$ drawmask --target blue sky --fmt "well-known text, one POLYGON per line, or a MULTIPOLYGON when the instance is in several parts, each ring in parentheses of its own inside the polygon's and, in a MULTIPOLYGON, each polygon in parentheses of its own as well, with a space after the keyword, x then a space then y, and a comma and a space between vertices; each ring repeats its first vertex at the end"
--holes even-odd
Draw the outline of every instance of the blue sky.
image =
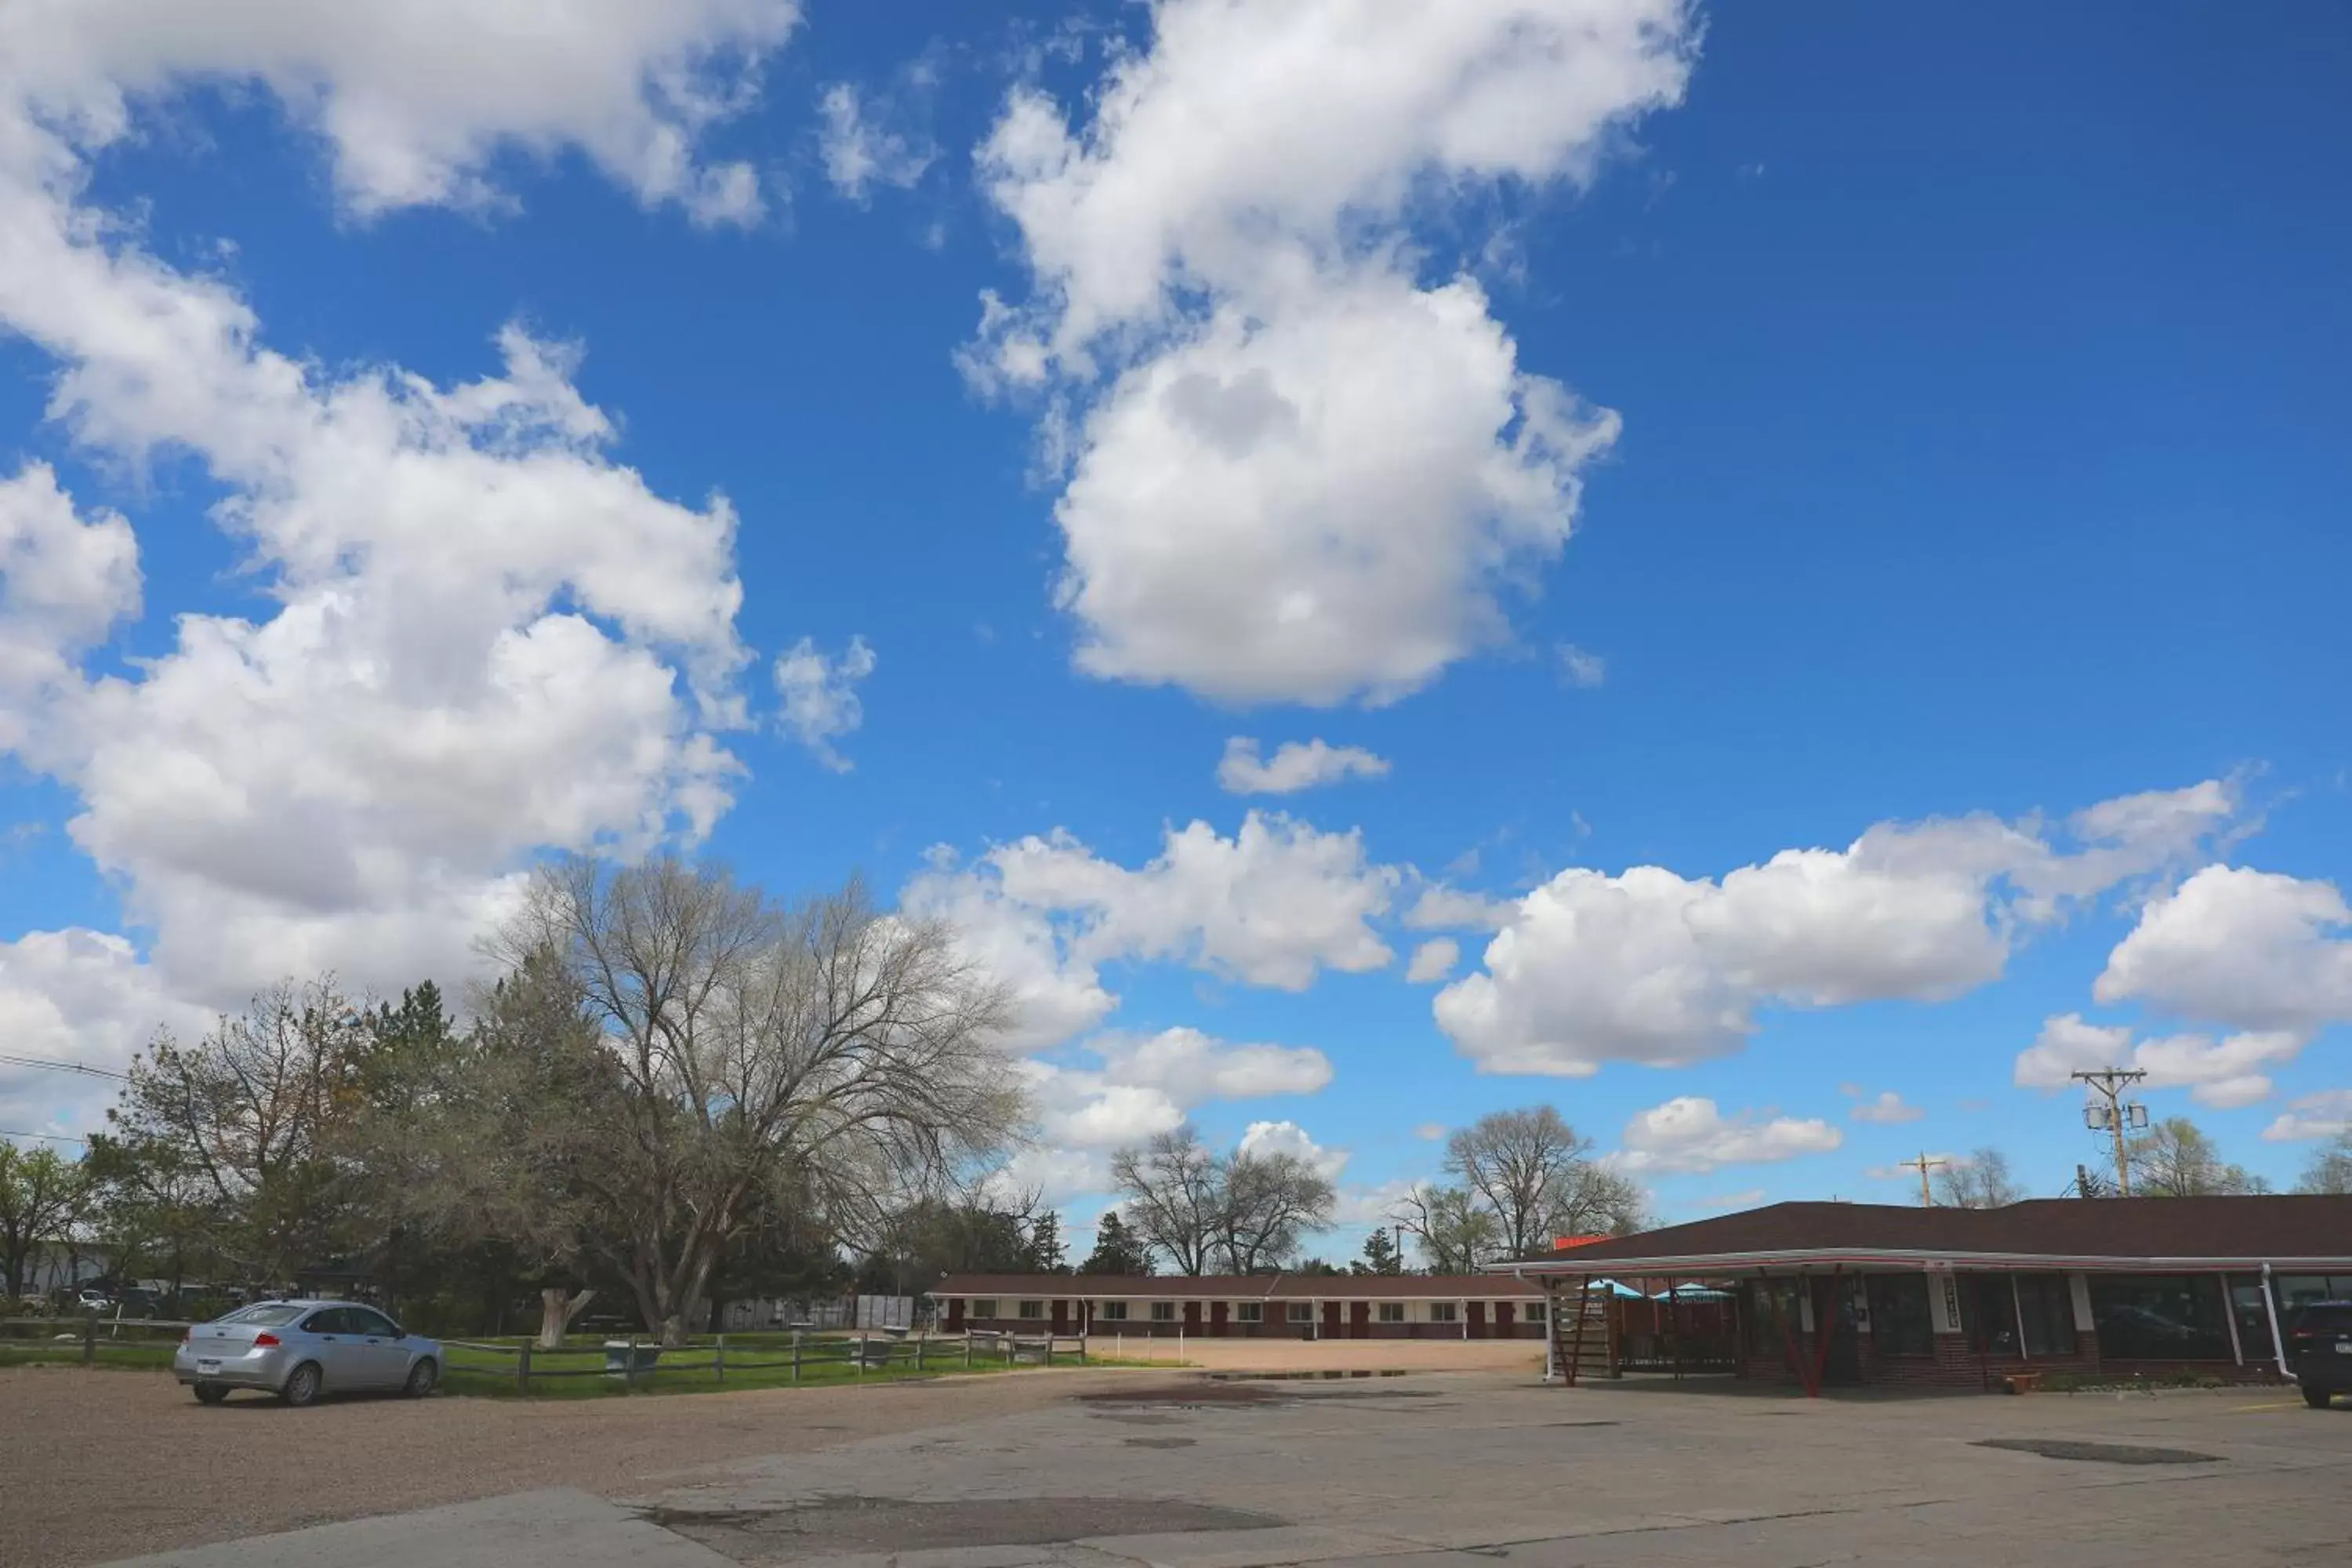
MULTIPOLYGON (((0 386, 0 1031, 16 1052, 105 1063, 279 974, 331 966, 356 985, 465 980, 472 936, 536 854, 697 841, 785 894, 862 872, 882 893, 957 916, 1020 991, 1044 1135, 1018 1169, 1090 1222, 1108 1146, 1174 1119, 1317 1152, 1359 1224, 1436 1166, 1435 1130, 1546 1100, 1650 1184, 1663 1216, 1785 1196, 1901 1197, 1895 1159, 1997 1145, 2044 1194, 2092 1157, 2063 1068, 2138 1052, 2158 1112, 2194 1114, 2234 1158, 2284 1184, 2352 1112, 2346 765, 2347 388, 2351 22, 2326 6, 1683 10, 1664 0, 1466 0, 1455 6, 845 5, 714 0, 450 24, 394 4, 371 21, 263 11, 182 31, 140 0, 1 24, 0 386), (1378 762, 1317 788, 1241 795, 1218 777, 1233 739, 1357 749, 1378 762), (1428 942, 1455 944, 1442 977, 1406 978, 1428 942)), ((0 1068, 0 1128, 73 1133, 100 1109, 70 1079, 0 1068)))

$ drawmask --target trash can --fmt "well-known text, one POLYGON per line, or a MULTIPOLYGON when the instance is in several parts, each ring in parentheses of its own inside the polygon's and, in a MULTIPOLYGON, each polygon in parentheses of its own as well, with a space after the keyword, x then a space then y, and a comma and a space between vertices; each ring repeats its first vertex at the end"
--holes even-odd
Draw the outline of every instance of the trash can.
POLYGON ((635 1345, 626 1341, 606 1341, 604 1344, 606 1374, 617 1376, 626 1375, 633 1371, 641 1373, 652 1371, 657 1363, 661 1350, 660 1344, 640 1342, 635 1345), (630 1365, 633 1349, 635 1353, 635 1366, 630 1365))

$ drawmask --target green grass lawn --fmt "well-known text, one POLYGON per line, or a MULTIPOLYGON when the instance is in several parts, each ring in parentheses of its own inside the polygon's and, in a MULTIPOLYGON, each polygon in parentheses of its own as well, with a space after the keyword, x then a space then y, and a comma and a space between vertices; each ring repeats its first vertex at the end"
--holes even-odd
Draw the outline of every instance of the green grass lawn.
MULTIPOLYGON (((638 1394, 664 1394, 891 1382, 1038 1368, 1036 1362, 1012 1363, 977 1349, 968 1366, 961 1340, 927 1343, 919 1368, 916 1341, 897 1342, 887 1366, 861 1368, 848 1359, 849 1339, 843 1336, 812 1336, 803 1342, 802 1363, 795 1379, 790 1334, 727 1335, 727 1368, 723 1382, 712 1363, 714 1345, 708 1338, 664 1352, 655 1371, 639 1374, 633 1389, 625 1378, 606 1374, 602 1340, 576 1340, 562 1352, 532 1351, 530 1398, 597 1398, 638 1394)), ((445 1346, 443 1387, 451 1394, 493 1397, 521 1397, 516 1373, 520 1357, 450 1344, 445 1346)), ((93 1365, 96 1369, 168 1370, 177 1339, 100 1339, 93 1365)), ((69 1339, 0 1338, 0 1366, 81 1366, 84 1347, 79 1335, 69 1339)), ((1141 1365, 1148 1363, 1066 1352, 1054 1356, 1052 1367, 1141 1365)), ((473 1343, 521 1347, 526 1336, 478 1340, 473 1343)))

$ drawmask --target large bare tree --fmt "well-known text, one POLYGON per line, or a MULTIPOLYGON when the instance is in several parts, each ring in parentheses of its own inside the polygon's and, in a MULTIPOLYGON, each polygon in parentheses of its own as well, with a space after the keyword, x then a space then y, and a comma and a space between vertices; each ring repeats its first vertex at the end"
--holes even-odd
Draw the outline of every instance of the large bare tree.
POLYGON ((1499 1245, 1514 1257, 1547 1249, 1557 1226, 1595 1225, 1619 1218, 1628 1194, 1637 1191, 1591 1160, 1591 1142, 1577 1133, 1550 1105, 1492 1112, 1448 1136, 1444 1166, 1446 1173, 1481 1201, 1496 1219, 1499 1245))
POLYGON ((1179 1273, 1196 1277, 1207 1272, 1219 1243, 1224 1200, 1223 1163, 1202 1141, 1196 1130, 1187 1124, 1113 1153, 1110 1169, 1114 1186, 1123 1195, 1128 1225, 1144 1247, 1165 1255, 1179 1273))
POLYGON ((1220 1215, 1218 1243, 1228 1267, 1236 1274, 1255 1273, 1287 1262, 1306 1235, 1329 1228, 1338 1194, 1332 1183, 1300 1156, 1287 1152, 1255 1152, 1244 1151, 1224 1163, 1224 1198, 1220 1215))
POLYGON ((1422 1184, 1410 1190, 1391 1213, 1391 1221, 1418 1240, 1430 1272, 1437 1274, 1466 1274, 1475 1272, 1482 1263, 1494 1259, 1502 1250, 1502 1226, 1490 1205, 1478 1194, 1466 1187, 1422 1184))
POLYGON ((491 947, 516 972, 534 963, 562 975, 569 1003, 598 1033, 608 1085, 546 1107, 594 1133, 598 1159, 573 1171, 594 1195, 580 1231, 583 1248, 628 1281, 646 1322, 674 1342, 700 1317, 712 1273, 730 1244, 779 1201, 792 1204, 826 1235, 852 1243, 874 1237, 910 1196, 1004 1149, 1024 1124, 1024 1101, 994 1042, 1007 1017, 1004 994, 960 960, 947 927, 876 910, 858 885, 786 910, 719 868, 663 858, 626 868, 584 858, 542 867, 491 947))
POLYGON ((1985 1209, 2006 1206, 2021 1200, 2027 1194, 2014 1179, 2005 1152, 1988 1146, 1961 1158, 1946 1163, 1935 1176, 1936 1201, 1942 1206, 1985 1209))

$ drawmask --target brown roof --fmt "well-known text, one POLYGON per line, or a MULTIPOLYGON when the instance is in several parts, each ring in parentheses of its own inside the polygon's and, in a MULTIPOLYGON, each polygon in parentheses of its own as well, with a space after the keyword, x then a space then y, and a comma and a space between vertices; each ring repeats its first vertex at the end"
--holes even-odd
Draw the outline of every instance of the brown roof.
POLYGON ((925 1291, 932 1297, 1089 1300, 1507 1300, 1538 1296, 1539 1289, 1505 1275, 1433 1276, 1321 1276, 1285 1274, 1244 1276, 948 1275, 925 1291))
POLYGON ((1987 1258, 2063 1259, 2084 1267, 2205 1262, 2352 1265, 2352 1195, 2267 1194, 2227 1197, 2034 1200, 1986 1210, 1821 1202, 1787 1203, 1594 1243, 1543 1258, 1496 1267, 1532 1273, 1608 1274, 1673 1266, 1692 1270, 1816 1262, 1987 1258))

